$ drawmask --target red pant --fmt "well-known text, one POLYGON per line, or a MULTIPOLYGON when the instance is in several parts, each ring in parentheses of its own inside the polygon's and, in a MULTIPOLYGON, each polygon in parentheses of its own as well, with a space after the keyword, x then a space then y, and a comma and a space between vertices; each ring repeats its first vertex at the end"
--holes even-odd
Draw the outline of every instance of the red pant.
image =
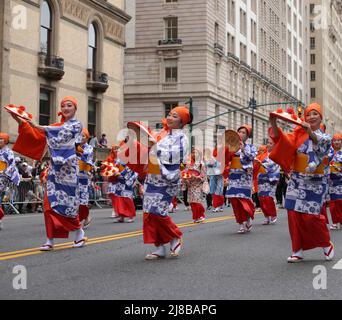
POLYGON ((87 219, 89 215, 89 207, 86 205, 80 205, 79 208, 79 220, 80 222, 87 219))
POLYGON ((230 198, 230 202, 231 202, 236 221, 239 224, 246 222, 249 218, 254 219, 254 215, 255 207, 253 202, 251 199, 237 198, 230 198))
POLYGON ((342 223, 342 200, 333 200, 335 201, 330 201, 330 211, 333 223, 335 224, 338 223, 342 223))
POLYGON ((212 197, 213 203, 213 207, 216 208, 220 207, 224 205, 224 196, 222 195, 217 195, 213 194, 212 197))
POLYGON ((60 215, 53 211, 48 201, 46 193, 44 199, 44 216, 45 220, 46 232, 48 238, 69 238, 69 232, 79 230, 81 226, 78 215, 76 218, 68 218, 60 215))
POLYGON ((0 204, 0 221, 4 216, 4 212, 0 204))
POLYGON ((113 194, 110 194, 112 200, 112 204, 113 208, 117 215, 125 217, 132 218, 136 216, 136 212, 134 203, 133 199, 125 197, 120 197, 113 194))
POLYGON ((190 207, 191 206, 193 220, 197 220, 201 218, 201 217, 205 217, 205 210, 204 206, 200 203, 190 203, 190 207))
POLYGON ((177 226, 172 220, 169 216, 162 216, 154 214, 144 213, 143 222, 143 232, 144 244, 152 243, 156 245, 154 246, 159 246, 168 243, 173 239, 177 238, 181 238, 182 233, 177 226))
POLYGON ((328 203, 324 202, 323 206, 322 206, 320 214, 324 216, 326 221, 326 224, 329 224, 329 221, 327 213, 327 204, 328 203))
POLYGON ((325 217, 322 215, 316 215, 297 212, 292 210, 288 210, 288 220, 290 236, 292 241, 292 251, 295 252, 299 251, 300 249, 307 250, 319 247, 326 247, 330 246, 330 236, 329 231, 326 225, 325 217))
POLYGON ((273 197, 269 196, 259 196, 260 207, 265 217, 275 217, 277 216, 277 212, 275 204, 273 197))

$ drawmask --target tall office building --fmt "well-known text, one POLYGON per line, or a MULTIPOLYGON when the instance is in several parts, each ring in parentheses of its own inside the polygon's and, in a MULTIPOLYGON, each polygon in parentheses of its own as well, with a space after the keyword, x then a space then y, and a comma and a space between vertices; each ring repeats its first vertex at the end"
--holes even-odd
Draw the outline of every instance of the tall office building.
MULTIPOLYGON (((136 119, 149 121, 150 126, 154 127, 168 112, 174 105, 183 104, 189 97, 193 97, 194 123, 230 110, 231 114, 226 114, 202 123, 198 128, 230 128, 235 129, 242 124, 252 122, 252 109, 238 110, 248 106, 253 94, 257 104, 286 101, 297 101, 308 102, 308 66, 309 11, 304 1, 281 0, 283 1, 269 0, 258 1, 250 0, 127 0, 126 11, 133 17, 126 30, 127 47, 125 55, 124 121, 136 119)), ((261 144, 267 135, 268 119, 269 112, 278 106, 259 107, 254 114, 254 143, 261 144)))

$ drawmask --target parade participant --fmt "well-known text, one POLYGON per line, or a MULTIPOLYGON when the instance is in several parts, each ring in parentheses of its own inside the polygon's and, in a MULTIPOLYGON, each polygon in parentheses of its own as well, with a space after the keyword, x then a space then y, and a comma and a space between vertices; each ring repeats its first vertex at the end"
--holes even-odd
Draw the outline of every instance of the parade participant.
POLYGON ((18 170, 15 163, 14 153, 9 148, 7 145, 9 142, 9 135, 0 131, 0 230, 3 229, 3 223, 4 213, 1 202, 2 202, 3 195, 7 187, 12 183, 18 187, 20 179, 18 170))
POLYGON ((223 192, 224 188, 224 178, 222 174, 221 166, 221 162, 217 161, 217 148, 215 148, 211 157, 205 161, 206 171, 209 178, 210 193, 212 198, 212 204, 213 208, 212 212, 223 212, 224 198, 223 192))
POLYGON ((237 130, 241 140, 240 144, 240 148, 234 155, 230 155, 226 161, 231 161, 230 168, 228 186, 226 195, 230 200, 236 220, 239 225, 238 233, 243 234, 250 231, 252 227, 251 221, 254 217, 255 206, 251 198, 252 194, 252 189, 253 161, 258 152, 252 144, 245 143, 252 134, 252 128, 248 125, 243 125, 237 130))
POLYGON ((252 197, 255 207, 255 213, 263 212, 262 211, 260 207, 260 203, 258 195, 258 188, 259 190, 258 183, 258 177, 260 166, 260 162, 257 160, 263 159, 265 154, 266 152, 267 154, 267 148, 265 145, 262 145, 258 148, 258 152, 256 157, 253 163, 253 180, 252 197))
POLYGON ((83 247, 87 239, 86 239, 78 217, 79 199, 79 189, 78 178, 79 170, 78 161, 76 153, 76 144, 80 144, 82 137, 82 124, 74 118, 77 110, 77 101, 74 97, 68 96, 61 101, 61 110, 58 115, 62 116, 61 122, 47 126, 36 125, 32 120, 24 120, 12 113, 12 117, 19 123, 19 136, 13 148, 16 151, 35 160, 40 160, 45 152, 46 145, 48 146, 51 157, 46 190, 44 200, 44 214, 47 237, 47 242, 39 249, 42 251, 52 251, 54 244, 54 238, 68 238, 70 231, 76 231, 73 247, 83 247))
POLYGON ((286 134, 278 127, 276 118, 271 112, 270 117, 271 127, 269 131, 270 136, 275 143, 275 146, 270 154, 270 158, 283 167, 286 172, 293 170, 288 185, 285 202, 285 207, 288 211, 288 216, 289 230, 292 243, 292 255, 286 260, 291 263, 303 261, 303 251, 319 247, 323 248, 324 255, 326 260, 331 260, 334 255, 334 247, 330 239, 329 230, 326 225, 324 216, 320 215, 321 210, 324 200, 324 195, 328 186, 327 178, 324 173, 324 168, 328 163, 328 155, 331 143, 331 137, 320 129, 320 125, 323 117, 322 110, 319 104, 313 103, 305 108, 304 117, 305 121, 301 125, 296 127, 292 133, 286 134))
POLYGON ((274 224, 277 220, 277 211, 275 203, 275 195, 277 184, 279 180, 280 176, 280 167, 274 162, 269 158, 269 154, 272 150, 274 144, 272 140, 268 138, 268 142, 265 151, 256 157, 258 163, 254 169, 255 169, 257 173, 258 189, 258 196, 260 204, 261 209, 265 217, 263 225, 274 224))
MULTIPOLYGON (((118 215, 115 210, 115 185, 117 182, 117 178, 115 177, 105 178, 108 182, 107 192, 111 199, 112 205, 113 210, 112 211, 111 218, 115 218, 114 219, 118 218, 118 215), (108 192, 109 189, 112 192, 108 192)), ((117 153, 120 147, 119 146, 114 144, 113 146, 112 144, 111 150, 108 157, 102 162, 105 163, 109 163, 113 164, 116 162, 117 158, 117 153)))
POLYGON ((80 195, 79 218, 80 222, 84 221, 83 226, 84 230, 88 227, 92 220, 89 214, 89 199, 90 177, 90 173, 94 165, 93 156, 93 147, 86 142, 90 139, 90 135, 87 129, 83 127, 82 134, 82 140, 77 152, 79 163, 79 189, 80 195))
POLYGON ((187 139, 185 134, 182 129, 187 124, 192 123, 192 116, 186 106, 179 106, 172 109, 166 119, 163 119, 163 129, 156 137, 156 142, 150 142, 148 147, 137 141, 130 139, 128 141, 129 150, 136 148, 136 153, 140 156, 136 159, 141 159, 141 155, 149 155, 150 164, 129 164, 140 176, 147 172, 144 186, 143 213, 144 211, 143 230, 144 243, 149 244, 154 244, 157 249, 150 254, 146 254, 145 260, 153 260, 165 258, 166 254, 166 244, 170 242, 170 253, 171 257, 177 257, 182 247, 182 233, 172 220, 168 214, 169 206, 174 196, 178 195, 180 176, 180 164, 186 159, 187 151, 187 139))
POLYGON ((134 219, 136 215, 136 211, 133 199, 134 194, 133 189, 138 178, 138 174, 133 171, 123 163, 120 159, 115 159, 115 165, 121 168, 119 173, 113 180, 109 180, 108 193, 111 197, 114 210, 117 216, 114 221, 114 223, 121 223, 125 222, 130 223, 134 222, 134 219))
POLYGON ((200 151, 193 148, 191 154, 190 160, 186 167, 187 174, 191 175, 191 177, 183 178, 183 182, 187 188, 192 215, 194 223, 202 223, 205 219, 205 208, 203 204, 204 196, 203 185, 207 178, 205 172, 205 167, 202 160, 202 154, 200 151))
POLYGON ((330 168, 330 177, 329 198, 330 196, 329 206, 333 224, 330 229, 334 230, 341 229, 342 225, 342 147, 342 134, 338 133, 333 136, 333 148, 331 157, 330 168))

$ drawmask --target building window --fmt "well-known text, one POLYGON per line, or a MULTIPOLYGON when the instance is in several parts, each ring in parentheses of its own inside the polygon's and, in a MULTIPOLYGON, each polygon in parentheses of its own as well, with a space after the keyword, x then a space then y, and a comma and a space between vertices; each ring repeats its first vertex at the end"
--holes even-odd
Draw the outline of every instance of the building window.
POLYGON ((40 38, 40 48, 41 52, 46 53, 44 54, 50 55, 52 50, 52 13, 51 8, 48 2, 47 1, 43 1, 41 7, 41 17, 40 38))
POLYGON ((240 33, 246 36, 247 30, 247 25, 246 12, 244 10, 240 9, 240 33))
POLYGON ((316 89, 315 88, 311 88, 310 92, 311 90, 311 98, 316 98, 316 89))
POLYGON ((178 80, 178 71, 177 60, 173 59, 169 59, 171 60, 165 60, 165 82, 177 82, 178 80))
POLYGON ((235 0, 228 0, 227 11, 228 22, 232 25, 234 26, 235 24, 235 0))
POLYGON ((313 66, 315 63, 315 54, 311 54, 310 57, 310 62, 313 66))
POLYGON ((88 130, 91 136, 92 135, 97 134, 98 129, 97 122, 97 109, 98 103, 96 100, 90 99, 88 101, 88 130))
POLYGON ((310 49, 315 49, 315 38, 314 37, 310 37, 310 49))
POLYGON ((166 3, 171 3, 178 2, 178 0, 165 0, 166 3))
POLYGON ((90 24, 88 34, 88 69, 91 69, 96 70, 97 52, 97 34, 96 29, 94 23, 90 24))
POLYGON ((310 77, 311 81, 315 81, 316 79, 316 72, 315 71, 311 71, 310 73, 310 77))
POLYGON ((235 54, 235 38, 236 37, 232 36, 229 32, 227 36, 228 52, 234 54, 235 54))
POLYGON ((310 4, 310 14, 313 14, 314 12, 315 4, 310 4))
POLYGON ((166 102, 168 103, 164 103, 164 111, 165 117, 167 117, 172 109, 178 106, 178 102, 166 102))
POLYGON ((42 125, 48 125, 53 121, 49 121, 52 113, 52 93, 50 90, 42 89, 40 91, 39 114, 39 124, 42 125))
POLYGON ((178 38, 178 18, 176 17, 170 17, 168 18, 164 18, 165 24, 165 36, 166 40, 173 40, 178 38))

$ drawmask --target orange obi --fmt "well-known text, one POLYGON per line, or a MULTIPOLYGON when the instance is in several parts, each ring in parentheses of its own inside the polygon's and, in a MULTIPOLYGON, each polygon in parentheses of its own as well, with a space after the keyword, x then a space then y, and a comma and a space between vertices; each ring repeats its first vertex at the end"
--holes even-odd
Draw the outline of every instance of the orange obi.
POLYGON ((338 163, 334 163, 330 165, 330 169, 331 173, 340 173, 341 171, 341 163, 337 162, 338 163))
POLYGON ((7 167, 7 163, 2 161, 0 161, 0 171, 4 171, 7 167))
POLYGON ((260 167, 258 171, 258 174, 266 174, 267 173, 266 169, 262 166, 260 164, 260 167))
POLYGON ((232 159, 230 167, 230 169, 242 169, 242 165, 240 159, 240 157, 236 156, 235 155, 232 159))
MULTIPOLYGON (((298 153, 295 158, 293 170, 296 172, 301 173, 308 173, 306 170, 307 170, 308 166, 308 155, 302 153, 298 153)), ((311 174, 318 174, 323 175, 324 173, 325 161, 326 163, 327 158, 324 158, 322 162, 316 169, 313 173, 310 173, 311 174)))
POLYGON ((87 172, 91 171, 92 167, 92 166, 81 160, 79 160, 79 169, 82 171, 87 171, 87 172))
POLYGON ((150 174, 160 174, 160 168, 156 157, 154 157, 150 156, 148 162, 148 166, 147 173, 150 174))

